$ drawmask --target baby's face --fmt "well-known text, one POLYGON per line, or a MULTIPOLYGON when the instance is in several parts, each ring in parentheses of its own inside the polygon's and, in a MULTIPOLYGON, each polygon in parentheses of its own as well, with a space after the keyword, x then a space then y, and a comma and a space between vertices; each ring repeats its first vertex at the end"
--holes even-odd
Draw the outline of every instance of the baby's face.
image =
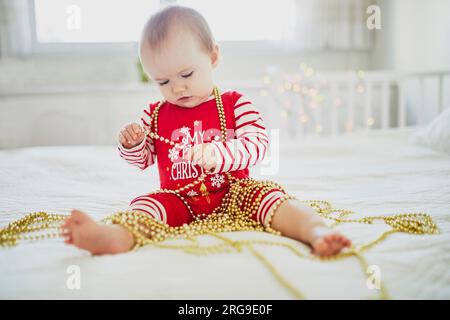
POLYGON ((148 45, 144 44, 141 50, 141 58, 144 69, 159 88, 165 100, 173 104, 188 108, 194 107, 205 101, 211 96, 214 86, 212 74, 212 70, 217 66, 218 60, 218 46, 216 45, 212 53, 208 54, 202 49, 194 37, 188 32, 179 31, 170 33, 163 46, 159 52, 150 52, 148 45), (189 98, 180 99, 187 96, 189 98))

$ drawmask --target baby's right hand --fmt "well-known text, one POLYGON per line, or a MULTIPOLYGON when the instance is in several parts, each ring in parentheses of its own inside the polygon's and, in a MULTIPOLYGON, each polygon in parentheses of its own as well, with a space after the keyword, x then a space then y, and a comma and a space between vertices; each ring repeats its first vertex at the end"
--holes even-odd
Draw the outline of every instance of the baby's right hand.
POLYGON ((141 126, 137 123, 131 123, 126 125, 120 130, 119 139, 120 143, 126 148, 129 149, 134 147, 138 145, 144 140, 145 136, 144 131, 141 126))

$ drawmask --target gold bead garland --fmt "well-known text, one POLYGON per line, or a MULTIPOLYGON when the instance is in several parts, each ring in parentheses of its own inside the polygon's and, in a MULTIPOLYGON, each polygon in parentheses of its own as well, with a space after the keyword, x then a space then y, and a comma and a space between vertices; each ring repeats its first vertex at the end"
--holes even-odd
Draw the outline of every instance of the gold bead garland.
MULTIPOLYGON (((298 247, 282 241, 256 240, 232 240, 217 233, 224 232, 249 230, 254 231, 264 231, 260 224, 251 229, 234 222, 230 214, 211 214, 206 219, 195 221, 188 225, 177 227, 172 227, 152 218, 148 215, 137 211, 118 212, 101 220, 105 224, 113 223, 121 225, 132 233, 136 240, 135 251, 138 247, 150 244, 161 248, 182 250, 192 254, 209 254, 234 251, 241 252, 246 246, 254 256, 263 262, 279 283, 289 291, 296 299, 301 299, 305 296, 286 281, 271 263, 261 254, 256 252, 253 245, 266 245, 284 247, 300 257, 323 261, 331 261, 356 256, 364 272, 367 270, 367 263, 362 254, 365 251, 379 243, 392 233, 403 232, 418 234, 436 234, 440 232, 429 215, 421 213, 417 214, 411 213, 387 216, 374 216, 357 219, 342 219, 329 216, 333 212, 341 211, 333 208, 329 202, 321 200, 307 200, 302 202, 310 204, 320 216, 343 223, 345 222, 370 224, 377 220, 388 221, 392 229, 384 232, 376 239, 357 248, 353 246, 349 251, 340 253, 334 256, 322 257, 300 252, 298 247), (168 245, 161 242, 169 238, 177 239, 183 237, 191 239, 199 235, 211 235, 224 241, 223 243, 206 247, 202 247, 198 245, 168 245), (398 218, 413 222, 412 224, 396 223, 398 218), (420 223, 413 219, 419 217, 426 223, 420 223), (417 227, 422 225, 426 227, 417 227)), ((12 222, 4 228, 0 229, 0 246, 15 246, 19 240, 26 240, 30 241, 42 239, 59 237, 59 233, 26 236, 26 234, 50 229, 59 229, 61 224, 70 215, 50 214, 42 211, 28 214, 24 217, 12 222)), ((389 296, 383 282, 379 294, 379 299, 386 299, 390 297, 389 296)), ((347 214, 355 213, 348 210, 347 214)))
POLYGON ((69 215, 55 214, 51 214, 41 211, 28 214, 21 218, 10 223, 4 228, 0 228, 0 246, 12 246, 16 245, 18 240, 34 240, 46 238, 54 238, 59 237, 59 233, 51 233, 35 235, 27 235, 30 233, 60 228, 60 225, 69 215))
MULTIPOLYGON (((196 180, 184 186, 174 190, 168 189, 162 189, 149 193, 151 194, 164 193, 170 193, 176 195, 184 204, 195 221, 208 216, 205 214, 196 215, 193 211, 184 197, 179 193, 186 191, 200 183, 202 183, 210 173, 202 173, 196 180)), ((175 147, 176 143, 158 134, 158 119, 159 111, 165 100, 161 100, 150 115, 150 128, 144 128, 145 134, 156 140, 170 144, 170 145, 175 147)), ((249 217, 253 212, 256 212, 261 200, 265 194, 275 187, 280 189, 284 192, 283 188, 279 185, 271 181, 258 181, 259 186, 264 187, 259 190, 260 194, 250 208, 248 206, 245 211, 249 217)), ((226 133, 227 133, 225 113, 219 89, 215 86, 213 90, 216 102, 216 106, 218 113, 223 142, 227 141, 226 133)), ((250 178, 238 179, 232 176, 229 172, 225 172, 226 175, 230 184, 241 182, 248 183, 254 181, 247 188, 253 188, 256 180, 250 178)), ((216 213, 223 209, 223 205, 215 209, 212 213, 216 213)), ((279 234, 270 228, 266 228, 268 232, 279 234)), ((236 208, 232 207, 228 209, 236 211, 236 208)), ((251 203, 249 201, 245 203, 251 203)))
POLYGON ((338 212, 348 214, 354 213, 352 211, 346 210, 339 210, 333 209, 328 201, 312 200, 307 200, 306 202, 318 212, 323 217, 333 220, 337 223, 347 222, 348 223, 359 223, 372 224, 376 220, 383 220, 386 224, 391 226, 396 231, 414 234, 438 234, 439 231, 436 225, 428 214, 422 213, 407 213, 384 216, 368 216, 358 219, 345 219, 340 217, 338 218, 330 216, 331 212, 338 212))
MULTIPOLYGON (((209 173, 202 173, 197 179, 190 183, 186 185, 174 190, 168 189, 163 189, 157 190, 149 194, 164 193, 170 193, 175 195, 184 203, 188 210, 195 220, 206 217, 208 215, 204 214, 195 215, 193 211, 190 207, 185 199, 180 193, 192 188, 198 184, 203 182, 209 173)), ((159 111, 165 100, 161 100, 155 108, 150 116, 150 124, 153 125, 149 128, 144 128, 144 133, 152 138, 152 139, 167 143, 172 146, 176 146, 176 143, 167 138, 162 137, 158 133, 158 119, 159 111), (153 126, 153 131, 151 130, 153 126)), ((221 129, 222 137, 222 141, 226 141, 226 124, 224 111, 223 104, 218 88, 215 86, 213 90, 215 97, 217 110, 218 112, 221 129)), ((230 182, 237 180, 228 172, 225 173, 230 182)))
MULTIPOLYGON (((357 219, 344 219, 343 217, 353 213, 352 211, 333 208, 328 201, 320 200, 306 200, 302 201, 293 196, 286 194, 282 186, 272 181, 258 181, 251 178, 237 179, 227 172, 229 190, 223 198, 220 206, 214 209, 210 215, 195 215, 186 200, 180 193, 189 189, 204 181, 208 173, 203 173, 198 179, 176 190, 164 189, 158 190, 153 193, 160 193, 164 192, 174 194, 181 199, 195 219, 192 223, 181 226, 172 227, 144 213, 137 211, 120 211, 101 220, 104 224, 119 224, 130 232, 134 237, 136 244, 132 250, 147 245, 151 245, 162 248, 182 250, 192 254, 208 254, 234 251, 241 252, 246 248, 265 265, 279 283, 289 291, 296 299, 303 299, 304 295, 289 283, 265 257, 255 249, 253 245, 266 245, 283 247, 287 248, 298 256, 324 261, 331 261, 351 257, 356 257, 365 273, 368 264, 361 253, 381 242, 390 234, 397 232, 402 232, 414 234, 436 234, 440 232, 429 215, 422 213, 408 213, 385 216, 369 216, 357 219), (334 226, 340 223, 357 223, 372 224, 377 220, 381 220, 393 229, 384 232, 376 239, 357 248, 353 246, 347 251, 333 256, 323 257, 316 256, 309 253, 301 253, 297 246, 280 241, 258 240, 232 240, 218 233, 236 231, 262 231, 281 236, 280 232, 275 230, 270 227, 273 214, 282 203, 290 198, 310 205, 321 217, 332 220, 334 226), (268 222, 266 227, 250 217, 257 212, 263 196, 273 188, 280 189, 284 194, 275 204, 272 211, 268 213, 268 222), (200 235, 209 235, 217 238, 223 242, 221 244, 203 247, 198 244, 195 237, 200 235), (160 243, 167 239, 177 239, 181 237, 194 241, 192 245, 171 245, 160 243), (337 213, 339 217, 334 217, 333 213, 337 213), (258 191, 258 196, 251 202, 258 191)), ((42 211, 28 214, 22 218, 12 222, 0 230, 0 246, 15 246, 19 240, 35 240, 60 237, 59 232, 34 235, 27 234, 59 228, 68 215, 56 214, 51 214, 42 211)), ((158 135, 158 112, 162 104, 161 101, 152 113, 151 122, 154 131, 145 128, 145 133, 153 139, 162 141, 174 146, 175 142, 158 135)), ((222 101, 216 86, 214 92, 221 126, 222 140, 226 142, 226 124, 222 101)), ((382 283, 379 298, 386 300, 389 296, 385 287, 382 283)))

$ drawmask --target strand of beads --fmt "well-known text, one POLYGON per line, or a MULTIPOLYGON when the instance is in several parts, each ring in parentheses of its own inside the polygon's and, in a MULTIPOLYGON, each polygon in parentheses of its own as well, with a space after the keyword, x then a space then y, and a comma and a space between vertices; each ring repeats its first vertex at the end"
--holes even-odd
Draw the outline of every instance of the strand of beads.
MULTIPOLYGON (((181 194, 181 192, 187 191, 205 180, 209 173, 203 172, 197 179, 190 183, 177 189, 161 189, 150 193, 150 194, 165 193, 170 193, 176 195, 184 204, 193 218, 196 220, 207 217, 207 214, 195 214, 194 212, 186 200, 181 194)), ((158 119, 159 111, 165 100, 161 100, 158 104, 153 111, 150 117, 150 122, 152 125, 152 127, 144 129, 144 133, 149 136, 153 139, 170 144, 170 145, 175 147, 176 143, 158 134, 158 119)), ((222 136, 222 141, 226 141, 226 123, 224 109, 223 104, 220 93, 216 85, 213 90, 215 96, 217 111, 218 113, 222 136)), ((227 172, 226 174, 230 182, 233 181, 231 174, 227 172)))
MULTIPOLYGON (((264 231, 278 235, 282 234, 270 228, 270 222, 275 211, 285 200, 297 198, 286 194, 278 200, 269 215, 267 226, 263 226, 251 218, 259 206, 264 195, 274 187, 284 191, 280 185, 270 181, 257 181, 250 178, 238 179, 227 173, 230 184, 230 190, 224 197, 220 206, 203 219, 196 218, 191 224, 177 227, 171 227, 141 212, 133 211, 119 212, 105 218, 101 222, 119 224, 131 232, 136 240, 136 244, 133 250, 148 244, 167 248, 182 249, 190 253, 203 254, 227 251, 227 244, 241 252, 244 245, 266 266, 280 284, 290 291, 297 298, 303 298, 302 294, 287 282, 270 262, 253 248, 250 244, 261 244, 287 247, 293 252, 300 256, 328 261, 354 256, 358 258, 365 273, 367 263, 361 253, 379 243, 392 233, 397 232, 405 232, 418 234, 433 233, 438 233, 437 227, 433 222, 430 216, 422 213, 416 214, 405 214, 386 216, 371 216, 358 219, 343 219, 343 216, 354 212, 346 210, 334 209, 328 201, 314 200, 304 201, 314 207, 317 213, 323 217, 333 220, 337 223, 350 222, 372 224, 374 220, 383 220, 394 229, 385 232, 378 238, 358 248, 330 257, 320 257, 301 254, 296 247, 291 244, 278 241, 244 240, 232 240, 217 234, 221 232, 236 231, 264 231), (201 248, 198 244, 187 246, 172 246, 159 244, 168 238, 190 237, 203 234, 208 234, 222 239, 224 243, 206 248, 201 248), (337 218, 330 215, 339 211, 341 215, 337 218)), ((68 215, 53 215, 42 212, 30 214, 0 230, 0 246, 16 245, 18 240, 37 240, 46 237, 55 237, 59 234, 52 234, 33 236, 27 236, 23 234, 36 232, 54 227, 52 223, 63 221, 68 215)), ((174 146, 174 142, 157 134, 158 114, 162 101, 154 110, 151 118, 155 131, 145 130, 152 139, 157 139, 174 146)), ((204 180, 207 174, 202 174, 197 180, 176 190, 163 189, 158 191, 173 193, 180 197, 193 215, 195 215, 180 192, 185 191, 204 180)), ((221 126, 222 140, 226 142, 226 124, 221 97, 215 87, 216 102, 221 126)), ((379 296, 388 297, 384 287, 379 296)))
MULTIPOLYGON (((150 193, 150 194, 165 193, 170 193, 176 195, 184 204, 195 220, 198 220, 207 216, 207 214, 195 214, 184 197, 181 194, 181 192, 187 191, 205 180, 205 179, 209 173, 202 173, 196 180, 184 186, 174 190, 168 189, 161 189, 150 193)), ((155 108, 150 116, 152 127, 145 129, 145 134, 149 135, 153 139, 170 144, 172 146, 177 145, 173 141, 158 134, 158 119, 159 111, 164 101, 161 101, 155 108)), ((226 141, 226 119, 223 104, 220 93, 217 87, 214 87, 214 93, 216 101, 216 105, 220 123, 222 136, 222 141, 226 141)), ((247 181, 251 179, 239 179, 232 176, 230 172, 225 172, 230 185, 239 181, 247 181)), ((254 207, 256 207, 256 202, 254 207)))
POLYGON ((346 219, 339 217, 330 216, 332 212, 344 212, 346 215, 356 213, 349 210, 340 210, 332 208, 331 203, 324 200, 306 200, 305 203, 307 203, 317 211, 322 217, 333 220, 337 223, 357 223, 372 224, 376 220, 382 220, 387 224, 394 228, 396 231, 414 234, 438 234, 439 230, 437 226, 433 221, 430 215, 423 213, 405 213, 389 215, 375 216, 368 216, 357 219, 346 219))
MULTIPOLYGON (((299 251, 297 246, 279 241, 257 240, 224 240, 224 243, 206 248, 202 248, 198 244, 194 246, 166 245, 157 243, 169 238, 178 238, 184 235, 193 235, 208 234, 222 238, 227 238, 222 235, 218 236, 217 232, 234 231, 241 231, 243 226, 231 222, 235 219, 231 215, 219 213, 194 223, 180 227, 171 227, 140 212, 132 211, 130 212, 119 212, 102 220, 105 223, 111 222, 120 224, 129 230, 137 238, 137 243, 133 250, 144 245, 151 244, 164 248, 181 249, 189 253, 204 254, 223 252, 231 252, 227 249, 226 244, 241 251, 243 247, 252 244, 279 246, 286 247, 299 256, 324 261, 331 261, 356 256, 365 274, 367 263, 361 253, 381 242, 390 234, 397 232, 402 228, 394 228, 385 232, 378 238, 357 248, 329 257, 319 257, 308 254, 303 254, 299 251), (211 226, 213 220, 220 224, 215 228, 211 226)), ((49 226, 49 222, 58 222, 64 220, 68 215, 54 215, 43 212, 29 214, 23 218, 11 223, 5 228, 0 230, 0 245, 15 245, 19 239, 35 240, 42 239, 42 237, 19 237, 24 232, 31 232, 44 229, 49 226), (32 223, 39 225, 33 227, 32 223)), ((256 255, 254 250, 250 250, 269 270, 280 284, 288 290, 297 298, 304 297, 301 293, 287 282, 275 268, 268 259, 260 254, 256 255)), ((339 222, 350 222, 371 223, 376 219, 384 219, 396 221, 392 216, 375 216, 361 219, 343 220, 339 222)), ((320 215, 338 211, 327 202, 315 200, 308 200, 304 202, 325 204, 325 207, 317 211, 320 215)), ((389 297, 386 287, 381 282, 381 289, 379 293, 379 299, 385 299, 389 297)), ((435 225, 429 216, 424 214, 416 215, 426 219, 431 226, 435 225)), ((396 215, 414 221, 415 214, 396 215)), ((228 206, 231 198, 238 199, 238 197, 227 196, 224 201, 228 206)), ((260 228, 254 228, 255 231, 264 231, 260 228)), ((435 233, 433 227, 427 231, 435 233)), ((239 193, 242 189, 235 187, 239 193)))
POLYGON ((31 233, 36 233, 51 229, 58 229, 60 224, 66 217, 67 215, 51 214, 41 211, 39 212, 29 213, 22 218, 11 222, 4 228, 0 229, 0 246, 15 246, 19 240, 27 240, 32 241, 47 238, 55 238, 59 236, 59 233, 49 233, 29 235, 31 233))

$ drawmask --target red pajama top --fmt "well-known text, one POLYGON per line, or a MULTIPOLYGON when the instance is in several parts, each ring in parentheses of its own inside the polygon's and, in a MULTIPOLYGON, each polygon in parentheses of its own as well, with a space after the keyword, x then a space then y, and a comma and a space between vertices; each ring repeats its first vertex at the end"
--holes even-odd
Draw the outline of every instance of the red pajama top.
MULTIPOLYGON (((241 94, 235 91, 228 91, 221 94, 225 114, 227 131, 227 142, 222 142, 219 118, 214 97, 192 108, 181 107, 165 101, 158 112, 158 134, 175 142, 175 146, 158 140, 154 141, 148 136, 139 145, 129 149, 124 148, 119 141, 118 149, 120 156, 130 164, 144 170, 157 160, 160 180, 160 187, 167 189, 176 189, 197 179, 199 175, 203 173, 203 168, 185 159, 188 149, 194 144, 210 142, 214 145, 217 165, 212 174, 207 176, 204 182, 209 193, 214 192, 227 188, 229 184, 225 172, 229 172, 235 177, 244 178, 249 176, 249 167, 263 160, 268 148, 268 136, 260 114, 253 104, 241 94)), ((151 104, 144 110, 139 123, 144 127, 148 127, 151 122, 150 117, 158 102, 151 104)), ((200 183, 193 188, 182 193, 190 198, 200 195, 200 183)))

